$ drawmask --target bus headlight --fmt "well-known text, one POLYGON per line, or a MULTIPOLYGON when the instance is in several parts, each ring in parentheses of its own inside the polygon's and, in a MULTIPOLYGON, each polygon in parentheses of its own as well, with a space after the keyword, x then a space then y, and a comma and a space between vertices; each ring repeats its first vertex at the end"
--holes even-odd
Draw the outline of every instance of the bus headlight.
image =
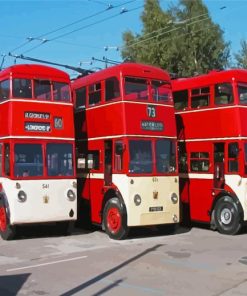
POLYGON ((137 193, 134 197, 134 202, 136 206, 139 206, 140 205, 142 200, 141 201, 141 196, 138 194, 137 193))
POLYGON ((27 200, 27 196, 25 192, 22 190, 20 192, 19 190, 17 197, 19 202, 25 202, 27 200))
POLYGON ((178 202, 178 197, 176 193, 172 193, 171 195, 171 199, 174 205, 175 204, 178 202))
POLYGON ((76 195, 73 190, 69 189, 67 192, 67 196, 70 201, 74 201, 76 199, 76 195))

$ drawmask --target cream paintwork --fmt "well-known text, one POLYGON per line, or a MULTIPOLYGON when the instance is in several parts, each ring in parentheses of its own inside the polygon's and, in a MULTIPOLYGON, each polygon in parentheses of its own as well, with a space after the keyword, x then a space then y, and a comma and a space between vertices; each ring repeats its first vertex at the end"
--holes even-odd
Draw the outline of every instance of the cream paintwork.
MULTIPOLYGON (((225 177, 225 184, 231 188, 238 198, 242 206, 244 213, 244 221, 247 221, 247 178, 243 178, 239 175, 231 175, 225 174, 224 179, 225 177)), ((198 174, 192 173, 187 175, 185 174, 179 174, 180 179, 181 178, 188 178, 189 175, 189 179, 202 179, 213 180, 214 176, 213 174, 198 174)))
POLYGON ((225 183, 234 191, 238 198, 242 206, 244 213, 244 221, 246 221, 247 219, 247 179, 245 178, 243 178, 239 175, 225 175, 225 183))
POLYGON ((67 194, 68 189, 72 189, 76 195, 76 188, 72 187, 76 180, 74 179, 44 180, 12 180, 5 178, 1 178, 0 181, 8 201, 10 212, 10 224, 35 223, 50 222, 72 220, 76 220, 77 216, 77 198, 73 201, 68 201, 67 194), (24 202, 18 202, 17 195, 20 190, 23 190, 27 195, 27 200, 24 202), (74 216, 70 218, 69 213, 72 209, 74 212, 74 216), (17 189, 16 183, 20 184, 21 188, 17 189), (48 196, 48 203, 45 202, 48 196))
POLYGON ((134 177, 129 177, 123 174, 113 174, 113 182, 117 187, 123 197, 127 211, 127 226, 134 226, 155 225, 169 223, 174 223, 173 218, 176 214, 179 223, 179 201, 175 204, 172 203, 171 198, 171 194, 175 192, 179 198, 179 190, 178 177, 174 176, 160 176, 152 177, 148 176, 134 177), (163 206, 163 212, 150 212, 148 207, 155 207, 157 206, 163 206), (135 194, 139 194, 142 199, 142 203, 138 206, 135 205, 134 200, 135 194), (154 199, 153 195, 156 190, 158 193, 158 198, 154 199), (134 183, 130 184, 132 180, 134 183))

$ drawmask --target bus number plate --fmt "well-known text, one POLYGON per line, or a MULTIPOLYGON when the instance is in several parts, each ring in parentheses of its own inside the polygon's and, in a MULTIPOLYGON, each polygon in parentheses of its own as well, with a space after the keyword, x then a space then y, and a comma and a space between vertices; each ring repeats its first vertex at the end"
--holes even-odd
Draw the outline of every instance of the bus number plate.
POLYGON ((155 207, 149 207, 149 212, 163 211, 163 206, 157 206, 155 207))

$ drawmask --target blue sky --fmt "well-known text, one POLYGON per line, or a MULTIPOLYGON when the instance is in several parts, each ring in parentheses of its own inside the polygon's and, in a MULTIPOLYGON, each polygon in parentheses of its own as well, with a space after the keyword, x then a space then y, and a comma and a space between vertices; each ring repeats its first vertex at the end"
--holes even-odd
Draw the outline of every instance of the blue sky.
MULTIPOLYGON (((99 59, 106 57, 113 60, 121 61, 120 51, 115 48, 122 46, 122 33, 127 30, 137 33, 141 32, 141 25, 140 16, 143 10, 144 0, 84 0, 76 1, 44 0, 14 1, 10 0, 6 1, 0 0, 0 10, 1 12, 0 23, 2 29, 0 35, 0 55, 8 54, 10 52, 18 55, 22 54, 26 56, 74 66, 79 66, 80 62, 83 68, 90 69, 104 68, 104 63, 95 61, 91 65, 92 57, 99 59), (68 27, 52 33, 51 32, 64 26, 68 27), (27 37, 38 38, 30 41, 27 37), (107 9, 109 5, 114 7, 110 9, 107 9), (66 25, 77 22, 70 26, 66 25), (107 51, 104 49, 108 47, 107 51)), ((246 14, 247 10, 247 0, 237 1, 239 0, 205 0, 204 2, 209 9, 210 15, 215 23, 219 24, 223 31, 225 40, 231 42, 232 53, 236 53, 240 48, 240 40, 247 38, 246 34, 247 20, 246 14)), ((11 65, 15 62, 14 58, 6 56, 4 60, 4 67, 11 65)), ((178 1, 160 0, 161 6, 167 8, 171 3, 175 3, 178 1)), ((25 61, 18 59, 16 63, 25 63, 25 61)), ((76 74, 72 71, 68 71, 71 76, 76 74)))

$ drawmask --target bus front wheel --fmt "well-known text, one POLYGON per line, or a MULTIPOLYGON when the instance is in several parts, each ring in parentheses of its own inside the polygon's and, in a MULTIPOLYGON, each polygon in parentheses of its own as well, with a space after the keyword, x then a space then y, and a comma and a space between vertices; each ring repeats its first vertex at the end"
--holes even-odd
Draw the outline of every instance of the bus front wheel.
POLYGON ((10 240, 14 238, 15 234, 15 227, 10 225, 9 223, 9 219, 6 210, 6 208, 2 199, 0 199, 0 234, 3 240, 10 240))
POLYGON ((120 240, 126 238, 128 234, 129 230, 128 226, 127 225, 127 218, 122 205, 121 204, 118 198, 110 198, 112 199, 108 200, 106 204, 104 209, 103 220, 103 225, 106 232, 109 236, 109 237, 113 239, 120 240))
POLYGON ((229 196, 225 196, 220 198, 217 202, 215 206, 214 213, 214 218, 216 227, 219 232, 223 234, 234 235, 238 233, 241 227, 240 215, 238 207, 235 201, 229 196))

